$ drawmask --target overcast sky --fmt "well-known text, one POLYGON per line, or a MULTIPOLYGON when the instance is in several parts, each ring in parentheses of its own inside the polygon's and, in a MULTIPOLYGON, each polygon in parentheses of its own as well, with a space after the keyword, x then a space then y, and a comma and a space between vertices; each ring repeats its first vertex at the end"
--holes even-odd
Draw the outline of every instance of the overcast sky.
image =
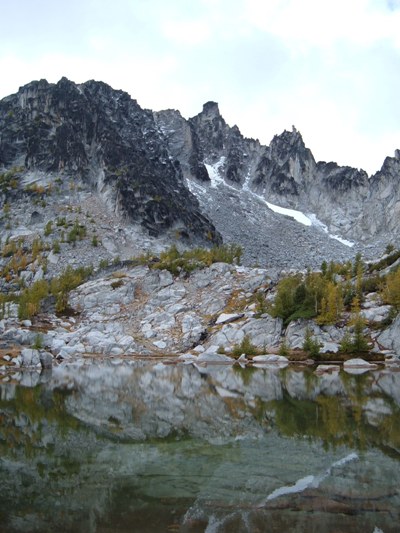
POLYGON ((1 25, 0 42, 0 98, 17 91, 19 87, 35 79, 45 78, 52 83, 64 76, 78 83, 93 79, 105 81, 114 88, 126 90, 141 106, 155 110, 170 108, 179 109, 185 118, 197 115, 206 101, 217 101, 222 115, 231 127, 236 123, 243 134, 269 144, 273 136, 295 125, 317 160, 333 161, 365 169, 371 174, 380 168, 385 157, 400 147, 400 0, 67 0, 0 0, 1 25))

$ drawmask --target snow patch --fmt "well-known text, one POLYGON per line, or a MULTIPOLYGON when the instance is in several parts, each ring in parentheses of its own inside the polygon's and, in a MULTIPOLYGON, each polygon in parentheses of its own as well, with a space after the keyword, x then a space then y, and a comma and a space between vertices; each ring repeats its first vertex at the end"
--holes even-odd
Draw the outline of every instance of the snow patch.
POLYGON ((281 207, 270 203, 265 200, 266 205, 273 211, 279 214, 284 214, 282 215, 288 216, 294 219, 298 222, 306 226, 311 226, 312 222, 308 216, 301 212, 296 210, 281 207))
POLYGON ((211 187, 214 188, 218 187, 218 185, 226 183, 224 181, 220 174, 220 170, 219 169, 225 164, 226 158, 227 157, 222 156, 219 161, 218 161, 212 165, 206 164, 205 164, 211 183, 211 187))
MULTIPOLYGON (((273 204, 265 200, 263 196, 254 192, 250 187, 251 177, 250 172, 246 177, 241 189, 263 203, 274 212, 292 218, 297 222, 309 227, 313 226, 326 233, 328 237, 335 240, 348 247, 353 247, 355 243, 345 239, 337 235, 330 234, 326 225, 318 219, 315 214, 305 214, 302 212, 294 209, 286 208, 273 204)), ((212 188, 216 188, 222 185, 238 191, 239 190, 224 181, 220 171, 226 161, 226 157, 222 156, 214 165, 205 164, 210 180, 210 184, 212 188)), ((187 180, 189 190, 194 194, 206 194, 206 188, 190 180, 187 180)))
POLYGON ((355 243, 342 238, 339 236, 331 234, 329 234, 329 237, 338 241, 344 245, 349 247, 353 247, 355 243))
POLYGON ((308 216, 314 226, 319 228, 323 231, 328 234, 329 237, 336 240, 342 244, 349 247, 353 247, 355 243, 347 240, 337 235, 331 234, 330 235, 327 226, 317 218, 315 214, 309 214, 308 216))

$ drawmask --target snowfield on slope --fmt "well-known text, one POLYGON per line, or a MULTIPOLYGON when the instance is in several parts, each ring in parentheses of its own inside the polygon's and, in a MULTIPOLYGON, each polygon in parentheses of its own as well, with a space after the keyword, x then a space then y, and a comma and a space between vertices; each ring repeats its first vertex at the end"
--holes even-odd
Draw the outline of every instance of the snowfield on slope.
MULTIPOLYGON (((342 238, 336 235, 330 234, 326 225, 317 218, 315 214, 311 214, 307 215, 300 211, 294 209, 286 208, 273 204, 267 201, 260 195, 251 190, 249 186, 250 176, 248 176, 243 186, 243 190, 249 193, 261 201, 270 209, 276 213, 293 218, 297 222, 306 226, 313 226, 321 230, 328 235, 329 238, 337 240, 342 244, 349 247, 353 247, 355 243, 342 238)), ((221 175, 220 170, 225 163, 226 159, 223 155, 214 165, 205 164, 211 184, 212 189, 221 186, 228 187, 237 190, 226 182, 221 175)), ((190 191, 195 194, 194 190, 190 191)))

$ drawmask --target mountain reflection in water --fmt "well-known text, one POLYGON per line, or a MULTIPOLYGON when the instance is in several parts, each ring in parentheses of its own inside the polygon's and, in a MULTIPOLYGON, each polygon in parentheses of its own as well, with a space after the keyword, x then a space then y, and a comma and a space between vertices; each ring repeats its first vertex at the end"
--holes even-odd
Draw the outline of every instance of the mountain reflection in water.
POLYGON ((160 363, 109 361, 62 365, 48 375, 22 374, 7 382, 0 382, 0 531, 187 532, 329 532, 346 531, 370 533, 399 531, 400 517, 400 374, 389 370, 380 370, 356 376, 337 372, 317 376, 310 369, 244 369, 228 366, 165 365, 160 363))

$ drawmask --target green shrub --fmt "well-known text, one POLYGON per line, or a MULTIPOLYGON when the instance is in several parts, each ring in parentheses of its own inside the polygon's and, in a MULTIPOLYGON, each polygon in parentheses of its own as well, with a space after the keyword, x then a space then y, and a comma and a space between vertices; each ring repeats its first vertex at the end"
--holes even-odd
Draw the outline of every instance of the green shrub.
POLYGON ((35 337, 33 345, 32 343, 32 348, 38 350, 43 349, 44 345, 43 344, 43 338, 41 334, 37 334, 35 337))
POLYGON ((106 259, 101 259, 99 263, 99 268, 103 270, 104 269, 106 269, 109 265, 109 261, 106 259))
POLYGON ((53 243, 53 251, 55 254, 59 254, 60 252, 60 242, 58 240, 54 240, 53 243))
POLYGON ((13 256, 17 251, 17 244, 14 240, 12 241, 6 241, 6 243, 2 251, 2 255, 5 259, 6 258, 13 256))
POLYGON ((71 243, 71 244, 75 245, 77 239, 82 240, 86 235, 86 227, 83 225, 79 224, 78 220, 75 220, 74 224, 72 228, 69 232, 67 236, 67 242, 71 243))
POLYGON ((17 188, 20 180, 20 174, 25 170, 24 167, 14 167, 9 170, 1 174, 0 175, 0 190, 2 193, 6 193, 17 188))
POLYGON ((56 225, 60 227, 65 227, 67 226, 67 222, 65 217, 58 217, 56 221, 56 225))
POLYGON ((354 309, 350 323, 352 327, 353 331, 352 333, 347 329, 342 339, 339 347, 341 352, 346 353, 352 353, 367 352, 370 348, 367 339, 364 334, 364 330, 366 325, 366 320, 361 314, 357 306, 357 301, 354 305, 355 311, 354 309))
POLYGON ((399 268, 393 272, 390 272, 382 284, 381 292, 381 296, 384 302, 394 306, 398 309, 400 308, 400 268, 399 268))
POLYGON ((249 336, 245 335, 242 340, 240 344, 236 344, 233 348, 232 350, 232 354, 234 357, 238 357, 243 354, 247 355, 251 355, 253 356, 258 354, 259 352, 258 348, 252 343, 249 336))
POLYGON ((281 344, 280 343, 278 354, 281 356, 288 357, 290 354, 290 349, 286 339, 285 338, 281 344))
POLYGON ((340 343, 339 348, 340 352, 346 353, 350 353, 354 352, 354 350, 352 338, 351 334, 349 330, 347 330, 344 335, 340 343))
POLYGON ((264 314, 268 312, 268 308, 265 296, 262 292, 257 292, 256 297, 256 317, 259 317, 264 314))
POLYGON ((312 336, 312 331, 308 328, 307 327, 305 334, 304 342, 303 343, 303 347, 302 347, 304 352, 311 357, 317 357, 320 353, 320 349, 322 345, 319 342, 316 338, 312 336))
POLYGON ((52 233, 53 229, 53 225, 52 221, 48 221, 45 227, 44 234, 45 236, 49 236, 52 233))

